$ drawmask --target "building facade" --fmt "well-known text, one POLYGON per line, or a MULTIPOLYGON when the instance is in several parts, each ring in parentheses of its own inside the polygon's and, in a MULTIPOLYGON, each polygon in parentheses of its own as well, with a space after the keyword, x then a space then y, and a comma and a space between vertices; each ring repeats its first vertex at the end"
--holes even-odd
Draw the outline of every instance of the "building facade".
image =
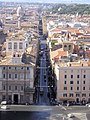
POLYGON ((5 100, 11 103, 22 104, 27 103, 31 103, 29 104, 33 103, 34 86, 34 66, 29 64, 25 64, 20 61, 21 60, 20 56, 14 56, 14 59, 9 59, 12 61, 6 60, 6 64, 5 61, 2 61, 0 64, 0 101, 5 100))
POLYGON ((27 49, 29 45, 29 42, 26 38, 25 40, 25 35, 22 34, 26 34, 22 32, 21 33, 17 33, 12 35, 11 33, 11 37, 10 35, 6 40, 6 54, 9 55, 13 55, 13 53, 17 52, 24 53, 26 49, 27 49))
POLYGON ((85 103, 90 102, 90 68, 89 63, 88 65, 85 61, 85 63, 66 63, 62 64, 64 63, 58 64, 56 62, 55 68, 55 72, 57 80, 57 98, 58 100, 63 102, 65 103, 70 102, 81 103, 85 103))

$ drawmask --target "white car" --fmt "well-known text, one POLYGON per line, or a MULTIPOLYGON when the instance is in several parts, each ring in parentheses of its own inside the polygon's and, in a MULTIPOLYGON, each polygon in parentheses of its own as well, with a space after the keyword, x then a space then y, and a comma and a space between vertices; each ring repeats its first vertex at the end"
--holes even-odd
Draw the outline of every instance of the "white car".
POLYGON ((70 113, 67 115, 69 118, 73 118, 74 116, 74 115, 70 113))
POLYGON ((3 101, 2 100, 1 105, 6 105, 7 103, 7 101, 3 101))
POLYGON ((85 105, 88 107, 90 107, 90 103, 89 103, 85 105))
POLYGON ((90 105, 87 106, 90 107, 90 105))
POLYGON ((8 110, 8 106, 6 105, 2 105, 1 108, 2 109, 6 110, 7 108, 8 110))

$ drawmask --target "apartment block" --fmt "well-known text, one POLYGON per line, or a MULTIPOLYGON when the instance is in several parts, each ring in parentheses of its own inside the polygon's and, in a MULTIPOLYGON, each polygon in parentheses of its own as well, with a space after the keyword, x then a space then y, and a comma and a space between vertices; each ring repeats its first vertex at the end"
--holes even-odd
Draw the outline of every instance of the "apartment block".
POLYGON ((57 80, 57 99, 60 101, 65 102, 63 103, 72 102, 79 103, 79 102, 83 103, 90 102, 90 65, 88 60, 88 62, 84 61, 86 62, 75 62, 61 63, 63 62, 59 63, 61 62, 55 64, 55 72, 57 80))

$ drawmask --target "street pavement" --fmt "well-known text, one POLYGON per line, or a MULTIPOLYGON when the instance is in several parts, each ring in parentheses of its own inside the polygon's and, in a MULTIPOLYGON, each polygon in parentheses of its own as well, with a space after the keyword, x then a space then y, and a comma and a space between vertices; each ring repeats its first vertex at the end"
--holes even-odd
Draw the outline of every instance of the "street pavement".
POLYGON ((46 67, 47 69, 46 64, 46 56, 45 52, 46 48, 46 43, 42 43, 44 44, 41 43, 41 47, 43 49, 43 53, 41 57, 40 58, 40 77, 39 84, 42 89, 43 87, 43 92, 44 90, 43 95, 40 95, 39 93, 39 104, 45 105, 50 103, 49 102, 47 95, 48 91, 48 87, 47 83, 48 81, 47 76, 47 72, 46 67))
POLYGON ((68 106, 70 107, 59 105, 61 106, 54 106, 38 105, 8 105, 8 109, 6 110, 4 110, 0 109, 0 120, 14 120, 16 119, 12 118, 13 114, 16 118, 17 115, 17 119, 15 120, 90 120, 90 108, 89 108, 85 106, 68 106), (66 115, 68 115, 70 113, 71 113, 76 117, 70 118, 66 115), (7 118, 8 115, 9 117, 8 119, 4 119, 7 118), (8 114, 11 113, 10 115, 8 114), (22 114, 21 116, 19 115, 22 114))

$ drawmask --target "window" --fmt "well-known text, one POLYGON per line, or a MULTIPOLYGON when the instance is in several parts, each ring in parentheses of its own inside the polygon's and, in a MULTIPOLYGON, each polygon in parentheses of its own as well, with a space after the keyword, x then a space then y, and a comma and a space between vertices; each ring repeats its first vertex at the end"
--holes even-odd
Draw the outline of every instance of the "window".
POLYGON ((15 74, 15 78, 17 78, 17 74, 15 74))
POLYGON ((73 87, 71 87, 71 90, 73 90, 73 87))
POLYGON ((64 90, 67 90, 67 87, 64 87, 64 90))
POLYGON ((11 86, 9 86, 9 90, 11 90, 11 86))
POLYGON ((11 69, 11 67, 8 68, 11 69))
POLYGON ((64 92, 63 97, 67 97, 67 94, 65 93, 64 92))
POLYGON ((83 90, 85 90, 85 87, 83 87, 83 90))
POLYGON ((15 41, 14 46, 15 51, 17 48, 17 43, 15 41))
POLYGON ((5 95, 2 95, 2 101, 5 100, 5 95))
POLYGON ((83 84, 85 84, 85 81, 83 81, 83 84))
POLYGON ((64 81, 64 84, 66 84, 66 81, 64 81))
POLYGON ((90 94, 89 92, 89 96, 90 98, 90 94))
POLYGON ((73 72, 73 70, 70 71, 73 72))
POLYGON ((29 67, 27 67, 27 70, 29 70, 29 67))
POLYGON ((9 74, 9 78, 11 78, 11 74, 9 74))
POLYGON ((71 75, 71 78, 73 78, 73 75, 71 75))
POLYGON ((77 75, 77 78, 79 78, 79 75, 77 75))
POLYGON ((24 96, 22 95, 20 95, 21 102, 22 101, 24 100, 24 96))
POLYGON ((28 44, 26 44, 26 49, 28 46, 28 44))
POLYGON ((64 72, 67 73, 67 71, 64 72))
POLYGON ((8 44, 8 49, 12 49, 12 43, 10 41, 8 44))
POLYGON ((67 47, 67 45, 64 45, 64 47, 67 47))
POLYGON ((70 46, 69 44, 68 49, 71 50, 71 45, 70 46))
POLYGON ((19 43, 19 49, 23 49, 23 43, 19 43))
POLYGON ((15 66, 15 71, 17 69, 15 66))
POLYGON ((12 99, 12 95, 9 95, 8 98, 11 102, 12 99))
POLYGON ((70 81, 70 84, 73 84, 73 81, 70 81))
POLYGON ((17 90, 17 86, 15 86, 15 90, 17 90))
POLYGON ((20 79, 24 79, 24 74, 21 73, 20 75, 20 79))
POLYGON ((4 91, 6 88, 4 84, 3 89, 4 91))
POLYGON ((5 76, 7 75, 3 74, 3 78, 7 77, 5 76))
POLYGON ((5 70, 5 67, 3 67, 3 70, 5 70))
POLYGON ((77 90, 79 90, 79 87, 77 87, 77 90))
POLYGON ((82 93, 82 97, 86 97, 86 94, 84 93, 82 93))
POLYGON ((65 75, 64 78, 67 78, 67 75, 65 75))
POLYGON ((71 93, 70 92, 69 97, 73 97, 73 93, 71 93))
POLYGON ((23 69, 23 67, 20 68, 23 69))
POLYGON ((21 92, 23 90, 23 86, 21 86, 21 92))
POLYGON ((86 78, 86 75, 83 75, 83 78, 86 78))
POLYGON ((76 94, 76 97, 80 97, 80 94, 76 94))
POLYGON ((79 84, 79 81, 77 81, 77 84, 79 84))

